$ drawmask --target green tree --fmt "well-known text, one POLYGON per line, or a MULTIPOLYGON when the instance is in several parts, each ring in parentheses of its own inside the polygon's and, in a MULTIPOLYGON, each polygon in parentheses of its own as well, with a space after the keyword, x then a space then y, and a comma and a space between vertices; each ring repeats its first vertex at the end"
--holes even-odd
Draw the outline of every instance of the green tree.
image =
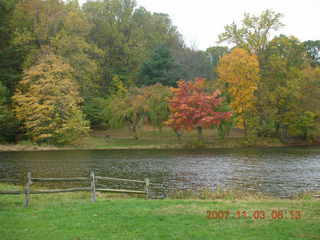
POLYGON ((297 114, 291 120, 293 121, 289 127, 289 132, 294 135, 303 137, 306 140, 312 140, 320 134, 320 110, 318 106, 320 105, 320 68, 316 66, 316 68, 308 66, 302 70, 302 77, 300 95, 297 102, 298 108, 297 114))
POLYGON ((181 36, 171 22, 170 18, 166 14, 152 13, 141 7, 137 7, 136 1, 132 0, 105 0, 101 1, 90 1, 84 4, 83 8, 90 22, 93 26, 89 36, 90 41, 98 46, 104 53, 102 65, 103 68, 102 75, 104 83, 104 87, 108 88, 114 76, 116 74, 127 87, 135 83, 139 80, 139 71, 142 63, 146 61, 156 46, 162 45, 166 45, 170 48, 176 48, 182 45, 183 41, 181 36))
POLYGON ((124 96, 128 93, 128 89, 124 85, 119 76, 114 75, 111 85, 109 86, 108 97, 96 97, 88 99, 83 106, 83 110, 90 122, 92 128, 106 128, 110 127, 109 121, 110 116, 113 114, 110 109, 109 105, 115 102, 112 100, 115 98, 117 99, 124 96))
POLYGON ((71 143, 77 140, 79 137, 87 134, 89 129, 87 121, 85 121, 79 105, 82 101, 79 95, 78 87, 72 78, 72 73, 73 69, 60 58, 54 55, 45 55, 40 59, 38 64, 32 67, 24 72, 24 77, 19 86, 13 99, 15 104, 15 112, 18 119, 22 121, 26 130, 27 134, 31 137, 33 141, 41 143, 45 142, 48 143, 60 144, 71 143))
POLYGON ((11 44, 11 40, 13 31, 11 24, 12 15, 14 11, 16 3, 19 1, 17 0, 2 0, 0 3, 0 49, 1 49, 0 54, 0 82, 7 88, 9 92, 10 97, 14 92, 15 87, 21 76, 22 70, 21 66, 23 61, 24 54, 21 50, 16 48, 11 44))
POLYGON ((91 98, 84 102, 84 104, 82 107, 82 109, 88 120, 89 120, 91 129, 104 129, 109 127, 108 122, 109 114, 106 110, 106 106, 108 106, 111 98, 95 97, 96 98, 91 98))
POLYGON ((320 64, 320 40, 313 41, 309 40, 310 41, 306 41, 303 43, 307 52, 309 57, 310 57, 311 63, 314 66, 319 66, 320 64))
POLYGON ((302 93, 303 79, 302 71, 307 62, 306 53, 303 44, 294 37, 287 37, 283 35, 273 38, 263 56, 262 81, 260 82, 258 94, 259 103, 257 107, 259 113, 262 120, 260 123, 261 126, 274 126, 271 128, 275 129, 275 134, 283 140, 285 140, 288 136, 288 129, 293 119, 297 117, 301 113, 299 109, 299 99, 302 93))
POLYGON ((229 49, 228 47, 220 46, 215 46, 207 48, 206 52, 209 57, 211 65, 212 77, 210 78, 215 79, 217 79, 218 75, 217 77, 216 69, 218 65, 221 58, 222 57, 226 54, 229 53, 229 49))
POLYGON ((103 50, 103 58, 102 62, 103 68, 102 77, 104 81, 104 86, 108 87, 110 84, 114 75, 118 75, 127 86, 134 82, 134 78, 141 60, 140 59, 144 57, 143 40, 143 34, 134 21, 136 6, 136 1, 132 0, 105 0, 103 1, 95 1, 84 3, 84 10, 91 24, 93 24, 89 40, 103 50))
POLYGON ((145 104, 147 105, 147 117, 151 125, 158 128, 160 132, 161 132, 164 125, 164 122, 167 121, 170 113, 168 101, 172 94, 169 87, 163 86, 159 83, 154 85, 145 87, 141 89, 141 92, 143 96, 144 96, 146 100, 145 104))
POLYGON ((98 47, 93 44, 88 42, 87 39, 89 36, 92 26, 88 21, 81 9, 77 1, 71 1, 65 5, 65 15, 63 19, 63 22, 58 33, 50 39, 50 45, 54 50, 55 54, 63 57, 67 63, 69 63, 74 70, 73 74, 75 79, 77 80, 80 87, 80 93, 84 100, 100 95, 101 80, 100 73, 101 70, 100 65, 102 59, 103 53, 98 47))
POLYGON ((213 78, 212 66, 209 55, 205 51, 197 50, 188 47, 184 47, 175 50, 172 54, 175 60, 178 65, 175 69, 177 69, 178 73, 179 79, 184 79, 190 81, 198 77, 209 79, 213 78))
POLYGON ((141 89, 137 88, 130 88, 125 95, 120 94, 112 96, 109 103, 106 107, 108 112, 110 113, 108 117, 108 123, 111 127, 116 128, 126 126, 128 126, 129 130, 133 135, 134 138, 137 139, 139 138, 138 129, 146 118, 147 118, 147 114, 148 108, 146 104, 146 99, 145 95, 141 93, 141 89))
POLYGON ((14 28, 13 39, 14 46, 20 49, 24 49, 25 56, 24 68, 28 68, 34 65, 42 54, 53 53, 64 58, 66 62, 70 64, 74 69, 73 76, 79 83, 81 96, 85 98, 97 95, 98 89, 100 83, 99 72, 99 59, 103 53, 94 45, 88 43, 86 39, 90 32, 91 26, 82 11, 76 0, 65 2, 58 0, 26 0, 18 3, 12 18, 12 28, 14 28))
POLYGON ((104 115, 109 127, 115 128, 127 126, 135 139, 139 138, 138 130, 141 125, 148 122, 153 126, 158 128, 161 131, 163 124, 168 118, 169 112, 168 99, 171 95, 169 88, 160 84, 155 84, 155 85, 142 88, 130 88, 125 91, 121 90, 116 92, 108 98, 108 102, 105 106, 104 115))
POLYGON ((10 97, 13 95, 16 85, 20 78, 22 71, 21 67, 23 60, 23 54, 20 50, 13 47, 11 43, 12 34, 13 30, 11 26, 11 22, 12 14, 14 10, 17 0, 2 0, 0 3, 0 50, 0 118, 0 142, 14 142, 17 140, 17 136, 20 132, 19 123, 15 117, 12 111, 10 97))
POLYGON ((284 26, 280 19, 284 16, 269 9, 262 12, 260 16, 251 15, 246 12, 242 21, 242 25, 240 26, 233 22, 232 24, 225 26, 225 32, 219 35, 219 43, 226 41, 233 44, 237 47, 245 49, 251 53, 257 55, 258 57, 267 49, 271 30, 276 31, 284 26))
POLYGON ((11 28, 14 29, 12 36, 12 42, 15 47, 24 51, 25 57, 24 67, 30 67, 37 61, 38 57, 42 53, 39 53, 39 49, 46 48, 50 45, 50 39, 56 35, 59 31, 65 15, 65 11, 63 2, 59 0, 48 0, 44 1, 38 0, 27 0, 23 1, 20 1, 16 6, 11 19, 11 28))
POLYGON ((154 51, 150 59, 146 60, 141 67, 140 74, 139 72, 140 79, 139 77, 138 85, 142 86, 146 86, 153 85, 157 83, 167 86, 175 86, 177 81, 182 76, 179 76, 179 72, 177 70, 178 66, 176 63, 169 50, 166 46, 158 46, 154 51))
POLYGON ((9 93, 8 89, 0 83, 0 142, 12 142, 16 141, 16 136, 19 132, 19 123, 15 117, 8 103, 9 99, 9 93))

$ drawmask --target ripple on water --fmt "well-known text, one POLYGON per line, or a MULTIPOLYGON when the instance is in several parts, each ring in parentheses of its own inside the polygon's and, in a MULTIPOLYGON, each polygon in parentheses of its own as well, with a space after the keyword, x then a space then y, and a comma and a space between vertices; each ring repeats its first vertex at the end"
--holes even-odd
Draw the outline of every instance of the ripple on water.
MULTIPOLYGON (((300 192, 320 190, 320 148, 313 147, 297 148, 266 148, 201 150, 197 151, 183 150, 129 150, 95 151, 63 151, 41 152, 0 152, 0 178, 17 178, 23 184, 27 172, 31 170, 34 177, 62 177, 87 176, 90 169, 95 169, 98 174, 113 177, 139 179, 150 178, 152 182, 159 182, 172 189, 188 189, 197 190, 203 188, 211 189, 222 188, 232 188, 253 190, 278 196, 284 196, 296 194, 300 192)), ((114 183, 105 183, 109 186, 119 186, 114 183)), ((43 186, 56 187, 56 183, 43 186)))

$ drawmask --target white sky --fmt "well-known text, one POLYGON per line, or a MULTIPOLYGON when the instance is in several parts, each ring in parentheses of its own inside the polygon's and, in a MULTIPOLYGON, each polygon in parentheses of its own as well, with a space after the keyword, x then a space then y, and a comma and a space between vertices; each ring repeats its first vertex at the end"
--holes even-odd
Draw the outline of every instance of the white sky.
MULTIPOLYGON (((182 33, 187 44, 203 50, 210 46, 217 45, 218 35, 224 31, 224 26, 230 24, 234 21, 238 23, 242 18, 245 12, 258 15, 264 10, 269 9, 285 14, 282 21, 286 26, 278 32, 288 35, 293 35, 297 37, 302 41, 309 40, 320 40, 320 23, 319 19, 320 13, 320 0, 195 0, 137 0, 139 6, 143 6, 148 10, 154 12, 161 12, 169 14, 173 24, 177 26, 180 33, 182 33)), ((79 0, 83 2, 86 0, 79 0)))

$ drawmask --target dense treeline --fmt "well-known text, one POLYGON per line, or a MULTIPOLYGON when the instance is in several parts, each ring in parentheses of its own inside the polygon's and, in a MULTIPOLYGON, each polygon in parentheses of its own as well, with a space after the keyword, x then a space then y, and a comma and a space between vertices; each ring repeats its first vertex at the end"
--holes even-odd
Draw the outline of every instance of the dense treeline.
POLYGON ((226 41, 233 44, 234 48, 214 46, 202 51, 187 47, 180 33, 166 14, 151 12, 137 5, 136 0, 102 0, 90 1, 80 6, 77 0, 1 0, 0 5, 0 140, 10 142, 27 139, 40 143, 63 144, 72 142, 95 128, 113 128, 127 126, 137 139, 140 124, 148 123, 160 129, 167 124, 180 136, 183 129, 197 129, 201 137, 201 128, 217 128, 222 137, 233 127, 243 128, 248 139, 253 139, 258 136, 273 136, 285 140, 291 136, 298 136, 312 140, 318 135, 320 94, 320 41, 301 42, 295 37, 281 35, 269 40, 270 32, 282 28, 281 15, 268 10, 257 16, 245 15, 242 26, 232 24, 225 27, 225 32, 220 35, 221 42, 226 41), (188 82, 196 78, 194 85, 188 82))
POLYGON ((0 38, 0 128, 2 141, 14 141, 26 137, 38 142, 58 143, 71 141, 76 138, 77 133, 76 128, 83 129, 77 132, 84 134, 89 122, 92 127, 111 125, 101 113, 107 111, 108 102, 120 92, 136 86, 147 86, 159 83, 169 86, 175 86, 178 79, 191 79, 200 74, 207 78, 211 73, 211 64, 204 52, 190 49, 186 47, 181 35, 171 21, 168 15, 160 13, 152 13, 141 7, 133 0, 119 0, 89 1, 82 6, 75 0, 64 1, 60 0, 2 0, 0 4, 0 38), (205 62, 206 65, 194 66, 192 58, 205 62))
POLYGON ((258 136, 270 136, 277 137, 284 141, 291 137, 301 137, 306 140, 316 138, 319 134, 320 99, 319 50, 319 41, 312 41, 300 42, 296 37, 280 35, 269 40, 270 30, 279 30, 283 25, 281 21, 282 15, 267 9, 259 17, 246 14, 242 22, 242 26, 238 26, 234 23, 225 27, 225 32, 220 35, 220 41, 229 41, 237 47, 221 59, 218 68, 219 80, 221 88, 229 93, 232 108, 239 117, 236 122, 246 130, 246 135, 251 138, 258 136))

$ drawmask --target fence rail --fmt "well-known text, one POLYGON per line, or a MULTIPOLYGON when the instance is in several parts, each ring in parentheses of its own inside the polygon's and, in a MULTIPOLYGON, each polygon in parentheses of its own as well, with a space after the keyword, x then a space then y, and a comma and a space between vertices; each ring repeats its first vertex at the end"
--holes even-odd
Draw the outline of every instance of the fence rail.
POLYGON ((78 177, 76 178, 31 178, 31 181, 37 182, 41 182, 58 181, 73 181, 71 182, 78 181, 90 181, 90 179, 88 178, 82 177, 78 177))
POLYGON ((88 187, 83 187, 81 188, 77 188, 61 189, 44 190, 42 190, 30 191, 30 194, 42 194, 55 193, 59 193, 74 192, 85 191, 89 191, 92 189, 88 187))
POLYGON ((14 179, 0 179, 0 182, 18 182, 18 180, 14 179))
POLYGON ((16 195, 23 194, 23 192, 21 191, 1 191, 0 194, 9 195, 16 195))
POLYGON ((146 192, 144 191, 133 190, 119 189, 111 189, 97 188, 96 191, 107 192, 123 193, 129 193, 142 194, 146 194, 146 192))
MULTIPOLYGON (((140 194, 144 194, 148 200, 150 191, 150 185, 161 186, 161 184, 151 184, 148 178, 143 181, 141 180, 125 179, 108 177, 96 176, 94 171, 90 171, 89 177, 84 177, 62 178, 36 178, 32 177, 31 172, 27 172, 27 181, 23 191, 13 191, 15 190, 0 191, 0 196, 1 194, 8 195, 16 195, 23 194, 25 195, 24 202, 24 206, 27 207, 30 205, 31 194, 43 194, 60 193, 75 192, 84 191, 91 192, 91 198, 92 202, 96 202, 96 192, 108 192, 117 193, 140 194), (35 190, 31 190, 31 185, 37 182, 89 182, 91 186, 85 187, 77 187, 65 189, 57 189, 35 190), (104 182, 109 181, 118 181, 125 182, 140 183, 144 184, 144 190, 116 189, 111 189, 106 186, 96 183, 100 180, 104 182)), ((18 182, 17 180, 11 179, 0 179, 0 182, 18 182)))
POLYGON ((145 183, 145 181, 137 180, 124 179, 116 178, 106 177, 96 176, 95 178, 98 180, 104 180, 119 181, 133 182, 138 183, 145 183))

